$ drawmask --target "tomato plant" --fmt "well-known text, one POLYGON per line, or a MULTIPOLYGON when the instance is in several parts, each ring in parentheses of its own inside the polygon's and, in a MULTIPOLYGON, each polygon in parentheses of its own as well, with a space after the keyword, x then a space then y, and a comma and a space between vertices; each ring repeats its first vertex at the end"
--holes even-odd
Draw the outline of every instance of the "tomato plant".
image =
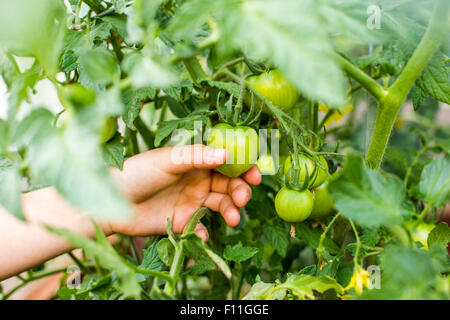
POLYGON ((173 232, 169 207, 150 208, 168 215, 167 230, 145 237, 115 236, 111 245, 100 231, 94 241, 63 230, 50 230, 83 250, 84 254, 67 256, 82 276, 80 287, 65 284, 74 269, 55 268, 51 260, 19 277, 20 285, 10 290, 0 290, 0 298, 7 299, 28 283, 48 275, 63 274, 55 283, 53 296, 62 299, 440 299, 450 299, 448 280, 450 268, 447 249, 449 239, 450 149, 449 106, 450 102, 448 16, 450 1, 444 0, 339 1, 215 0, 64 0, 0 0, 0 205, 15 218, 25 220, 22 205, 23 194, 51 186, 73 206, 92 218, 125 219, 132 211, 130 202, 113 183, 109 168, 123 169, 125 160, 152 149, 196 143, 229 150, 229 160, 216 171, 236 179, 256 164, 264 174, 260 185, 251 187, 252 195, 247 205, 240 209, 240 223, 231 229, 221 216, 203 207, 194 212, 180 235, 173 232), (194 232, 199 222, 208 230, 209 238, 205 243, 194 232))

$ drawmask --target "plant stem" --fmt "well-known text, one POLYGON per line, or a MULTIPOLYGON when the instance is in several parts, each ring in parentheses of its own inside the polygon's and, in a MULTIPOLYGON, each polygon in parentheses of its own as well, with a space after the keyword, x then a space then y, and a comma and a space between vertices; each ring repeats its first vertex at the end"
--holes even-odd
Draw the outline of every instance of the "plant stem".
POLYGON ((352 220, 350 218, 349 220, 354 233, 356 240, 356 248, 355 252, 354 261, 355 265, 359 265, 358 260, 361 244, 361 242, 358 233, 354 224, 352 220))
POLYGON ((2 295, 2 300, 6 300, 15 292, 19 289, 24 286, 28 283, 48 276, 64 272, 68 269, 66 268, 59 268, 61 269, 56 269, 51 271, 38 274, 34 275, 30 278, 24 279, 25 281, 15 287, 8 292, 3 296, 2 295))
POLYGON ((86 274, 88 274, 88 270, 86 266, 78 259, 76 257, 72 252, 68 252, 68 254, 75 263, 81 270, 83 272, 86 274))
MULTIPOLYGON (((172 281, 166 283, 164 290, 165 293, 172 295, 176 285, 177 280, 179 276, 184 259, 183 245, 185 240, 182 239, 175 247, 175 253, 172 265, 171 266, 169 274, 172 281)), ((199 208, 192 216, 187 224, 183 233, 183 235, 193 232, 200 220, 209 210, 204 207, 199 208)))
POLYGON ((386 92, 380 84, 379 84, 372 78, 345 58, 338 54, 335 56, 342 67, 350 76, 364 87, 369 93, 373 95, 376 100, 381 100, 386 94, 386 92))
POLYGON ((438 49, 447 29, 446 24, 448 19, 447 15, 448 11, 448 0, 437 0, 430 22, 426 31, 415 51, 396 81, 385 96, 380 99, 372 135, 366 157, 366 163, 369 168, 378 169, 381 163, 393 125, 398 113, 412 86, 421 73, 434 52, 438 49))
POLYGON ((197 57, 193 57, 187 58, 182 60, 193 82, 196 83, 199 81, 203 80, 208 78, 208 77, 198 61, 197 57))

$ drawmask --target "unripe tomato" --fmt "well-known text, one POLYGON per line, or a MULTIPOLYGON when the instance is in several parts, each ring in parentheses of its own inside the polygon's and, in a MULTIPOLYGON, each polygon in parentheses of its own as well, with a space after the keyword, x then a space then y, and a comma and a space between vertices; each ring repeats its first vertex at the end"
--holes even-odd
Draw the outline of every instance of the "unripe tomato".
POLYGON ((330 197, 328 189, 328 183, 327 181, 318 187, 314 189, 314 204, 313 209, 311 213, 310 218, 317 220, 323 219, 324 218, 335 212, 334 202, 332 198, 330 197))
POLYGON ((257 160, 257 164, 258 168, 263 175, 272 175, 276 174, 277 170, 274 159, 273 158, 270 154, 264 154, 257 160))
MULTIPOLYGON (((325 159, 320 155, 319 160, 322 165, 324 169, 319 166, 311 159, 307 156, 303 154, 299 154, 298 159, 299 171, 299 178, 298 182, 301 184, 305 182, 306 172, 307 169, 309 178, 309 188, 314 188, 322 184, 327 178, 328 165, 325 159), (317 170, 314 174, 314 171, 317 166, 317 170), (306 165, 306 169, 305 171, 305 167, 306 165)), ((285 161, 284 168, 284 173, 287 174, 291 165, 291 157, 287 157, 285 161)))
POLYGON ((428 250, 428 246, 427 242, 428 236, 431 231, 435 226, 434 224, 429 223, 421 222, 415 226, 415 221, 406 221, 404 224, 408 231, 410 232, 412 240, 415 242, 420 242, 426 250, 427 248, 428 250))
POLYGON ((309 190, 298 191, 290 189, 285 186, 280 189, 275 198, 275 207, 276 211, 280 218, 288 222, 294 223, 303 221, 309 217, 311 213, 313 208, 314 200, 312 194, 309 190))
MULTIPOLYGON (((278 70, 272 70, 257 76, 248 77, 247 82, 266 99, 272 102, 273 105, 278 107, 283 110, 286 110, 294 106, 298 100, 299 94, 296 88, 285 78, 282 75, 278 70)), ((247 95, 246 100, 247 104, 251 103, 250 99, 247 95)), ((261 107, 260 102, 256 106, 261 107)))
POLYGON ((90 89, 86 88, 80 84, 74 83, 75 84, 70 84, 63 86, 57 86, 57 93, 62 105, 66 108, 71 108, 75 109, 90 105, 95 102, 96 96, 94 91, 90 89))
POLYGON ((117 130, 117 121, 115 117, 110 116, 106 118, 104 123, 101 129, 100 130, 100 141, 101 143, 105 143, 111 139, 115 134, 117 130))
POLYGON ((207 141, 207 145, 214 148, 222 148, 227 149, 228 153, 227 162, 216 169, 219 172, 229 177, 237 177, 251 168, 256 162, 258 158, 259 139, 255 130, 249 127, 243 126, 232 126, 228 124, 222 123, 214 126, 211 131, 207 141))

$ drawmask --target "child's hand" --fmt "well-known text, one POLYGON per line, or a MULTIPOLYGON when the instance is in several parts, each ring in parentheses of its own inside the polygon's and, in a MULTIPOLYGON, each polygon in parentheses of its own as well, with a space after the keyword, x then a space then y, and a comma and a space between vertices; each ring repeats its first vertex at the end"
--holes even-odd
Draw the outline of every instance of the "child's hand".
MULTIPOLYGON (((261 182, 261 175, 255 165, 240 178, 229 178, 210 170, 226 162, 227 152, 223 149, 215 149, 201 145, 186 146, 155 149, 135 156, 125 161, 123 171, 114 169, 113 173, 122 189, 135 204, 135 217, 131 222, 110 223, 110 232, 116 232, 136 236, 140 235, 165 234, 168 217, 173 223, 173 232, 182 233, 187 223, 194 212, 202 206, 207 207, 214 211, 220 212, 229 226, 235 226, 239 223, 240 217, 239 208, 245 206, 251 197, 251 189, 248 184, 257 185, 261 182)), ((199 224, 194 231, 204 240, 208 240, 208 233, 204 225, 199 224)))

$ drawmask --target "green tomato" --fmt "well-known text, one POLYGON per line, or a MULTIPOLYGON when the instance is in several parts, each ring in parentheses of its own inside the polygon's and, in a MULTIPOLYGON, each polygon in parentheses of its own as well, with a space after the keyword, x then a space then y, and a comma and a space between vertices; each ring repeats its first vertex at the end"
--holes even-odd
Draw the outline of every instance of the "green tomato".
POLYGON ((222 123, 214 126, 211 131, 207 141, 207 145, 214 148, 222 148, 227 149, 228 153, 227 162, 216 169, 219 172, 229 177, 237 177, 251 168, 256 162, 258 158, 259 140, 258 136, 255 130, 249 127, 243 126, 232 126, 228 124, 222 123))
POLYGON ((415 225, 415 221, 406 221, 404 224, 407 229, 411 235, 412 240, 415 242, 420 242, 426 250, 427 248, 428 250, 428 246, 427 242, 428 236, 432 229, 434 229, 435 225, 430 223, 420 222, 416 227, 415 225))
POLYGON ((263 154, 257 161, 257 165, 262 175, 272 175, 276 174, 277 170, 274 159, 273 158, 270 154, 263 154))
MULTIPOLYGON (((306 175, 306 170, 308 170, 309 182, 309 188, 314 188, 324 183, 328 176, 327 173, 328 169, 328 165, 325 159, 321 156, 319 157, 319 161, 326 170, 322 169, 321 167, 316 165, 314 161, 307 156, 303 154, 299 154, 298 159, 298 163, 300 171, 299 174, 299 178, 298 182, 303 185, 306 175), (316 166, 318 168, 314 174, 316 166), (305 171, 305 166, 307 167, 305 171)), ((291 157, 287 157, 285 161, 284 168, 284 173, 287 174, 291 165, 291 157)))
POLYGON ((313 209, 311 213, 310 218, 317 220, 323 219, 324 218, 335 212, 334 202, 332 198, 330 197, 328 189, 328 182, 324 182, 323 184, 314 189, 314 204, 313 209))
POLYGON ((104 123, 101 129, 100 130, 100 141, 101 143, 105 143, 111 139, 115 134, 117 130, 117 121, 115 117, 110 116, 106 118, 104 123))
POLYGON ((276 211, 280 218, 288 222, 294 223, 303 221, 309 217, 313 209, 314 201, 312 194, 309 190, 298 191, 290 189, 284 186, 280 190, 277 194, 275 198, 275 207, 276 211))
MULTIPOLYGON (((285 110, 289 109, 295 105, 299 98, 299 94, 296 88, 285 78, 282 75, 278 70, 272 70, 267 73, 262 73, 261 75, 249 77, 247 81, 252 87, 275 106, 279 107, 281 110, 285 110)), ((246 95, 246 103, 251 104, 251 98, 246 95)), ((257 103, 257 107, 261 107, 261 103, 257 103)), ((266 112, 268 110, 262 109, 266 112)))
POLYGON ((75 84, 70 84, 63 86, 58 86, 57 91, 58 97, 62 105, 66 108, 71 108, 75 109, 85 107, 95 102, 96 96, 95 92, 93 90, 86 88, 80 84, 74 83, 75 84))

